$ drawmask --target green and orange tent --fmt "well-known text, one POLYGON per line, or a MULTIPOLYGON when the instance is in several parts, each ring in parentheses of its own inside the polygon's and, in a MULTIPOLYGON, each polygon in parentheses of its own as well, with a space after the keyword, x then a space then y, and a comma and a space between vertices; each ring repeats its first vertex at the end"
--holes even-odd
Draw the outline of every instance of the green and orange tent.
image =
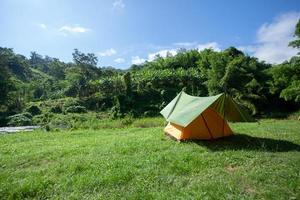
POLYGON ((226 121, 237 122, 251 122, 255 120, 238 104, 227 94, 223 93, 214 96, 206 97, 197 97, 189 95, 182 91, 160 112, 168 122, 168 125, 164 128, 164 132, 178 140, 197 139, 209 140, 232 135, 233 132, 226 121))

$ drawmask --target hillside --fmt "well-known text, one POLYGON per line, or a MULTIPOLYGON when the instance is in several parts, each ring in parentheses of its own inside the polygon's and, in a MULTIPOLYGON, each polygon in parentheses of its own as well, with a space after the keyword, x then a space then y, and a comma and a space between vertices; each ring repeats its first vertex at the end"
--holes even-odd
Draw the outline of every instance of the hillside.
MULTIPOLYGON (((60 102, 59 99, 72 98, 77 102, 76 106, 81 106, 83 110, 95 112, 108 112, 112 118, 119 118, 129 115, 135 117, 148 116, 157 116, 161 109, 182 90, 193 96, 205 96, 214 95, 225 92, 232 96, 239 103, 246 107, 251 114, 257 117, 268 116, 286 117, 288 113, 299 110, 300 106, 299 101, 300 57, 296 56, 280 65, 271 65, 245 54, 233 46, 220 52, 207 49, 200 51, 196 49, 190 50, 181 49, 175 56, 171 55, 164 57, 157 55, 154 60, 138 65, 133 65, 127 70, 120 70, 109 67, 98 67, 98 58, 93 54, 89 53, 85 54, 75 49, 73 54, 73 62, 67 63, 48 56, 42 56, 33 51, 29 59, 21 55, 15 54, 12 49, 0 48, 0 59, 2 82, 1 86, 2 96, 0 100, 1 105, 0 114, 0 125, 15 124, 8 116, 25 113, 29 108, 30 102, 52 100, 60 102)), ((34 123, 24 116, 17 115, 18 126, 22 124, 19 119, 24 118, 24 125, 34 123)), ((53 105, 58 106, 61 113, 65 113, 64 106, 53 102, 53 105)), ((52 108, 48 108, 42 114, 46 115, 52 108)))

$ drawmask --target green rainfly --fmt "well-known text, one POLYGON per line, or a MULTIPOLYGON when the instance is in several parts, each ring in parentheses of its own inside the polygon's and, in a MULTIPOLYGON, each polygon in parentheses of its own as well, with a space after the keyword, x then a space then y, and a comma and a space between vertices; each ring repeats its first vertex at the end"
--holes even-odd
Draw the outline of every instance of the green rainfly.
POLYGON ((228 94, 222 93, 214 96, 206 97, 197 97, 186 94, 183 90, 160 112, 167 121, 178 124, 179 125, 185 127, 188 125, 209 107, 217 112, 221 116, 227 120, 233 122, 251 122, 255 120, 247 113, 245 109, 233 100, 228 94))

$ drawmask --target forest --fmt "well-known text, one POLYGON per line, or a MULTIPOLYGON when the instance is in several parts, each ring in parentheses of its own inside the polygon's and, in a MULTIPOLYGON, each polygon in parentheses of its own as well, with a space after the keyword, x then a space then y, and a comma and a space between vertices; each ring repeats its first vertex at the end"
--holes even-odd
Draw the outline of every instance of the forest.
MULTIPOLYGON (((272 64, 261 61, 254 57, 246 54, 234 47, 230 47, 219 52, 209 49, 199 51, 195 49, 190 50, 180 49, 175 56, 169 54, 165 57, 158 56, 152 61, 147 61, 139 65, 133 65, 125 70, 118 69, 111 67, 99 67, 100 62, 94 53, 84 53, 77 49, 72 53, 73 62, 66 63, 56 58, 41 55, 36 52, 32 52, 29 58, 15 53, 12 48, 0 47, 0 118, 1 126, 32 125, 32 124, 45 125, 50 121, 44 119, 52 113, 82 113, 90 111, 107 113, 112 118, 151 116, 158 116, 160 110, 182 90, 191 95, 200 96, 208 96, 225 92, 232 96, 237 102, 246 107, 254 117, 283 117, 288 113, 299 110, 300 106, 300 57, 296 56, 280 64, 272 64), (34 116, 35 121, 31 121, 34 116)), ((295 38, 289 45, 295 48, 300 48, 300 21, 296 25, 295 38)))

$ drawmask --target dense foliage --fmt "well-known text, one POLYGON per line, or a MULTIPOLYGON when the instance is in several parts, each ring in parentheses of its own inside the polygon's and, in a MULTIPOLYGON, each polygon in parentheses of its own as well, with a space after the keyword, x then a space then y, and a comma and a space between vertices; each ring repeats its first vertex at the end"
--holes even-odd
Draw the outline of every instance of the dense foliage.
MULTIPOLYGON (((291 110, 299 108, 300 96, 300 57, 296 56, 281 64, 273 66, 243 53, 233 46, 220 52, 216 52, 211 49, 206 49, 202 51, 180 49, 174 57, 170 53, 165 57, 158 56, 152 61, 147 61, 140 65, 133 65, 127 70, 120 70, 109 67, 97 67, 97 57, 91 53, 86 54, 75 49, 73 55, 73 62, 69 63, 62 62, 58 59, 47 56, 44 57, 33 51, 29 59, 21 55, 15 54, 11 48, 0 48, 0 109, 1 125, 8 124, 9 116, 24 112, 37 112, 40 116, 39 108, 28 107, 28 102, 34 102, 54 99, 57 103, 61 99, 68 97, 73 98, 76 103, 65 110, 59 103, 52 104, 46 112, 55 113, 78 112, 86 112, 86 110, 101 111, 109 111, 112 117, 121 117, 125 115, 139 116, 143 115, 148 116, 156 115, 179 91, 184 90, 191 95, 202 96, 214 95, 223 92, 227 92, 251 111, 253 115, 260 115, 280 109, 291 110)), ((294 47, 299 49, 299 22, 295 33, 296 39, 289 44, 294 47)))

